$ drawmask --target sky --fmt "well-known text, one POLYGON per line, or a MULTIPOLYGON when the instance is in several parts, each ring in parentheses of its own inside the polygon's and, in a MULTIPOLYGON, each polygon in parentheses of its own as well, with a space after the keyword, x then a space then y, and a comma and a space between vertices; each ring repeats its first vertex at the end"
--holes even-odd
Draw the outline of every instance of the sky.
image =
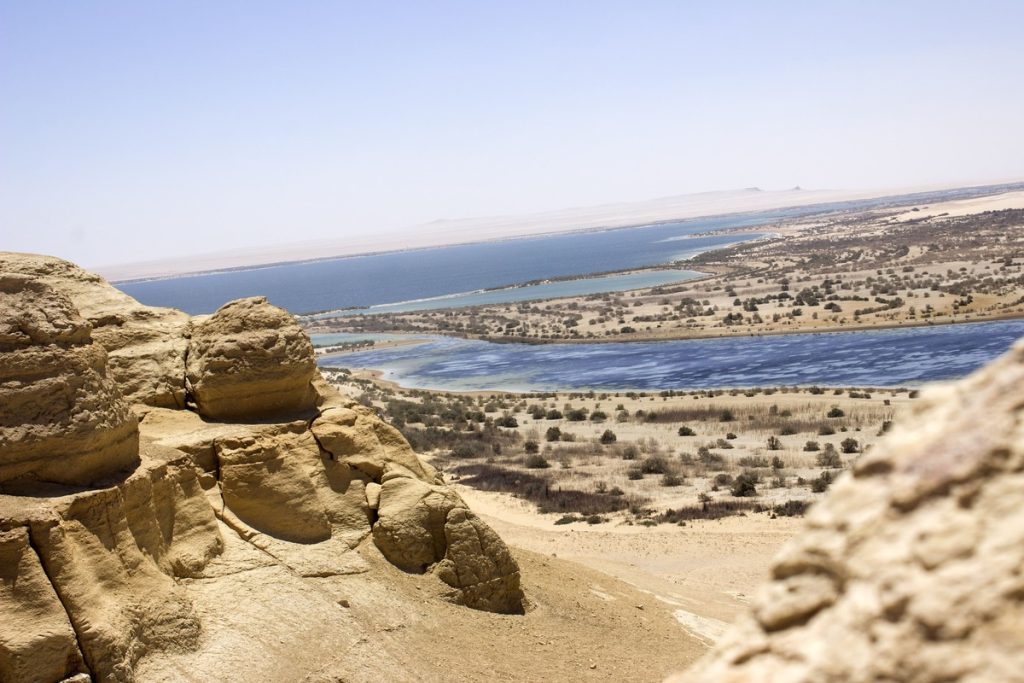
POLYGON ((1024 1, 911 1, 715 2, 622 0, 374 2, 223 0, 209 2, 0 0, 0 250, 47 252, 93 266, 288 242, 396 232, 436 219, 511 214, 741 187, 857 189, 976 183, 1024 178, 1024 1))

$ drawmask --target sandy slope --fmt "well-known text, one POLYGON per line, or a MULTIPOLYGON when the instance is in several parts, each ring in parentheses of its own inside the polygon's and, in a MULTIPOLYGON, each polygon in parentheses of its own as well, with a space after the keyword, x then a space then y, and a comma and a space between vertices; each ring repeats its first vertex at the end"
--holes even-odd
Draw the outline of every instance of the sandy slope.
MULTIPOLYGON (((613 586, 616 578, 654 597, 661 609, 673 615, 681 626, 702 642, 711 643, 744 605, 751 591, 766 578, 768 562, 782 544, 800 528, 802 520, 791 518, 771 519, 761 514, 710 521, 691 522, 685 527, 665 525, 654 527, 603 524, 598 526, 552 524, 556 516, 535 514, 531 505, 507 495, 482 492, 458 485, 459 492, 476 512, 484 519, 513 547, 572 561, 604 574, 613 586)), ((596 594, 601 596, 602 590, 596 586, 596 594)))

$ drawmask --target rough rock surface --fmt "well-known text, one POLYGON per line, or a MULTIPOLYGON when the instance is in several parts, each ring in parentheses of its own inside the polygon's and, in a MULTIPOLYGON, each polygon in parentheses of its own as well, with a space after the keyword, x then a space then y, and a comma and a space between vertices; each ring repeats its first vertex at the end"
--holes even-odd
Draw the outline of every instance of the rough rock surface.
POLYGON ((65 610, 44 571, 34 550, 29 543, 28 528, 23 527, 0 533, 0 625, 0 681, 58 681, 84 671, 75 635, 65 610))
MULTIPOLYGON (((341 656, 351 648, 373 649, 369 629, 378 617, 363 613, 369 627, 347 617, 348 599, 332 599, 321 581, 349 579, 376 595, 387 595, 387 583, 405 575, 385 561, 441 579, 423 584, 450 602, 496 612, 523 612, 519 570, 504 544, 411 449, 399 432, 330 387, 318 375, 309 339, 286 313, 257 298, 233 302, 208 318, 191 321, 182 313, 145 308, 72 264, 46 257, 0 253, 0 264, 11 272, 0 274, 0 585, 0 681, 50 681, 89 676, 98 681, 192 680, 189 654, 202 652, 207 661, 260 661, 263 680, 294 680, 292 657, 312 608, 321 634, 331 628, 324 647, 309 650, 300 662, 311 675, 326 665, 358 680, 376 680, 378 667, 341 656), (291 650, 275 652, 256 623, 281 633, 280 620, 292 624, 291 650), (275 605, 270 615, 248 608, 237 619, 217 591, 235 594, 228 602, 255 599, 275 605), (284 601, 267 597, 279 588, 288 594, 284 601), (199 412, 185 409, 187 392, 199 412)), ((419 680, 414 669, 390 667, 403 680, 419 680)))
POLYGON ((90 484, 138 462, 138 424, 107 371, 107 355, 103 347, 92 341, 90 324, 81 317, 70 301, 47 285, 23 275, 0 273, 0 404, 0 486, 11 488, 25 482, 40 481, 68 484, 90 484))
POLYGON ((79 312, 92 326, 92 338, 107 350, 110 373, 127 402, 166 407, 185 408, 185 391, 183 381, 189 315, 173 309, 144 306, 95 275, 69 262, 49 256, 0 252, 0 272, 18 273, 29 276, 32 280, 48 285, 68 298, 79 312))
POLYGON ((811 509, 805 531, 793 539, 774 560, 771 580, 755 599, 749 611, 710 656, 678 681, 690 683, 853 683, 873 681, 980 682, 1024 680, 1024 343, 1018 343, 1008 355, 958 384, 926 391, 914 413, 832 487, 829 497, 811 509))
POLYGON ((193 324, 186 368, 187 378, 200 415, 216 419, 253 418, 303 412, 314 408, 315 396, 311 383, 316 373, 315 357, 309 338, 287 312, 270 304, 261 296, 229 302, 209 317, 193 324))
POLYGON ((379 492, 378 522, 373 526, 373 540, 388 560, 407 571, 422 572, 432 569, 439 578, 455 590, 451 597, 458 602, 478 609, 502 613, 522 613, 523 597, 519 587, 519 569, 501 539, 469 509, 458 495, 446 486, 432 485, 404 476, 394 476, 389 472, 384 475, 384 482, 379 492))

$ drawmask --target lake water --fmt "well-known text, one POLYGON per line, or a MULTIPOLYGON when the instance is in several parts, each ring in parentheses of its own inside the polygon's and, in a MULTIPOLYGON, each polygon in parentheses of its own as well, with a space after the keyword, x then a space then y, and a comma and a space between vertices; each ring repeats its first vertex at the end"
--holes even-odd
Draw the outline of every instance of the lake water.
POLYGON ((355 353, 321 360, 321 365, 383 370, 386 378, 407 387, 448 390, 542 391, 592 389, 608 391, 823 385, 832 386, 903 386, 962 377, 1007 350, 1015 340, 1024 335, 1024 320, 871 331, 629 343, 535 345, 503 344, 439 337, 420 345, 355 353))
MULTIPOLYGON (((509 288, 455 294, 414 301, 375 305, 368 308, 345 311, 349 315, 354 313, 366 315, 431 310, 441 308, 459 308, 481 305, 530 301, 622 291, 667 285, 700 277, 702 273, 696 271, 673 269, 658 270, 630 273, 552 282, 509 288)), ((338 316, 338 311, 308 316, 310 319, 321 320, 338 316)))
MULTIPOLYGON (((115 283, 117 287, 145 304, 178 308, 192 314, 211 313, 229 300, 251 296, 266 296, 271 302, 296 314, 314 313, 346 308, 415 302, 419 309, 447 306, 447 302, 433 303, 422 301, 460 294, 468 296, 487 290, 510 287, 534 282, 655 266, 682 260, 701 252, 751 238, 756 235, 726 235, 691 237, 696 233, 763 226, 785 219, 830 211, 876 208, 992 194, 1000 187, 958 189, 685 220, 631 228, 571 233, 352 257, 310 261, 146 281, 115 283)), ((524 293, 508 288, 487 302, 514 301, 524 293)))

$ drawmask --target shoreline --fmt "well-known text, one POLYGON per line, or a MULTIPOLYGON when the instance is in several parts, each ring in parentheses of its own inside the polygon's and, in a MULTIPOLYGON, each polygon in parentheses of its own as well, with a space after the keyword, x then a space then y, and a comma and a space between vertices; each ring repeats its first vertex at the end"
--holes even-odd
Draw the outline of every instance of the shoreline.
MULTIPOLYGON (((471 341, 482 341, 495 344, 521 344, 534 346, 580 344, 653 343, 661 342, 752 337, 760 337, 811 334, 830 334, 892 330, 995 322, 1024 319, 1024 313, 1012 313, 985 317, 957 320, 945 320, 940 322, 926 321, 909 321, 905 323, 886 323, 867 325, 849 325, 834 327, 807 327, 795 329, 760 331, 756 333, 724 332, 702 332, 692 335, 681 336, 674 334, 663 336, 636 334, 625 335, 615 338, 546 339, 505 337, 491 337, 439 332, 424 332, 422 336, 446 337, 471 341)), ((331 330, 324 332, 313 332, 319 334, 338 332, 352 332, 349 330, 331 330)), ((408 334, 412 337, 418 333, 397 331, 389 334, 408 334)), ((338 355, 357 351, 338 352, 338 355)))

